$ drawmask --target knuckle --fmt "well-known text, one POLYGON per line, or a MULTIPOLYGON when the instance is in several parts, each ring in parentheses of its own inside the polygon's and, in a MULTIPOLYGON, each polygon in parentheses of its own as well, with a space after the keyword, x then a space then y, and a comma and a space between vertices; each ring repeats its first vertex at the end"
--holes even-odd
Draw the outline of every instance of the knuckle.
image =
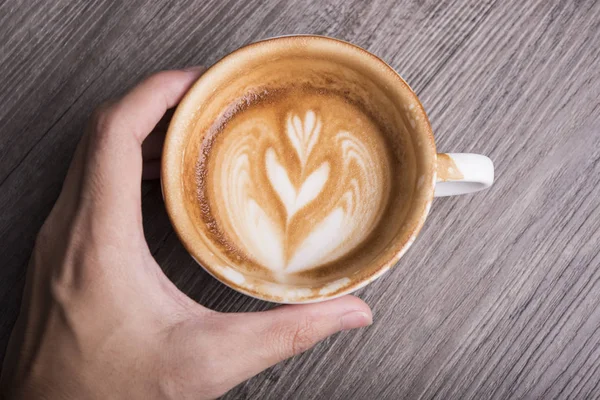
POLYGON ((116 105, 112 102, 104 102, 93 111, 90 122, 91 133, 97 136, 107 135, 116 129, 117 121, 117 112, 116 105))
POLYGON ((317 340, 318 331, 317 330, 313 319, 309 317, 305 317, 291 325, 280 326, 276 331, 279 337, 281 358, 287 358, 301 353, 311 348, 317 340))
POLYGON ((112 107, 112 103, 109 101, 105 101, 96 107, 92 113, 91 118, 92 122, 97 123, 104 121, 107 116, 111 113, 112 107))
POLYGON ((314 345, 317 332, 311 319, 307 319, 298 324, 294 332, 294 335, 292 341, 292 353, 297 354, 306 351, 314 345))
POLYGON ((155 73, 146 78, 146 83, 150 85, 151 86, 159 86, 168 81, 168 77, 170 76, 170 71, 161 71, 156 73, 155 73))

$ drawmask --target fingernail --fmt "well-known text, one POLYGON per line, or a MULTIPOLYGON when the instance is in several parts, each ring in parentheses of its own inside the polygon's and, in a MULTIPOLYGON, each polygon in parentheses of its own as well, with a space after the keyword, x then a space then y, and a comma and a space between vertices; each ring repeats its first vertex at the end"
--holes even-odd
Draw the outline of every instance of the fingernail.
POLYGON ((372 324, 372 316, 364 312, 360 311, 354 311, 341 316, 341 324, 342 330, 349 330, 353 329, 367 326, 372 324))

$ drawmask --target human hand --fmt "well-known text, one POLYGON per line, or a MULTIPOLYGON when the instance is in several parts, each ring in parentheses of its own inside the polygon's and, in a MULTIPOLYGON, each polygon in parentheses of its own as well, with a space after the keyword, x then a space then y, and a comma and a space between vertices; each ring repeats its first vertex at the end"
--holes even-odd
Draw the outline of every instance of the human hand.
POLYGON ((174 107, 201 72, 198 68, 184 71, 167 71, 153 75, 116 102, 105 104, 96 111, 76 151, 58 200, 39 233, 29 265, 21 312, 12 334, 2 372, 1 385, 8 398, 45 399, 95 399, 214 398, 273 364, 306 350, 334 332, 370 325, 372 317, 369 307, 356 297, 348 296, 319 304, 283 306, 261 313, 223 314, 204 308, 183 294, 168 280, 150 253, 143 233, 141 209, 141 177, 156 174, 156 160, 144 163, 144 152, 149 159, 159 155, 160 133, 148 136, 168 109, 174 107))

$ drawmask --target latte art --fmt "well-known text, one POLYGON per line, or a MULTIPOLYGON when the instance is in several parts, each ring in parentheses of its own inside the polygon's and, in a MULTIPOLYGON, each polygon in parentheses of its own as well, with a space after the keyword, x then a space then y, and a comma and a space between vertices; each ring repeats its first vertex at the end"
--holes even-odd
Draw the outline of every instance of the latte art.
POLYGON ((317 93, 291 93, 250 107, 235 115, 224 125, 216 138, 208 157, 208 164, 199 167, 207 172, 199 186, 204 188, 204 197, 214 219, 216 233, 238 257, 273 272, 277 276, 308 271, 340 259, 361 245, 376 227, 388 202, 390 182, 390 166, 383 138, 376 125, 355 106, 334 95, 323 96, 317 93))
MULTIPOLYGON (((266 153, 266 170, 270 183, 287 210, 287 222, 300 209, 319 195, 328 179, 330 170, 329 164, 326 160, 301 182, 300 186, 297 190, 290 180, 286 167, 277 160, 276 152, 273 148, 269 148, 266 153)), ((314 111, 307 111, 303 124, 298 116, 289 116, 287 120, 286 134, 297 154, 301 167, 301 176, 306 176, 306 161, 318 139, 321 129, 321 122, 315 115, 314 111)))
POLYGON ((290 36, 254 43, 225 56, 202 75, 180 102, 169 126, 162 158, 161 181, 166 209, 181 242, 198 264, 217 279, 234 289, 258 298, 283 303, 313 302, 340 296, 368 284, 393 267, 415 239, 429 210, 435 183, 435 170, 439 161, 426 115, 414 93, 395 71, 375 56, 349 43, 317 36, 290 36))

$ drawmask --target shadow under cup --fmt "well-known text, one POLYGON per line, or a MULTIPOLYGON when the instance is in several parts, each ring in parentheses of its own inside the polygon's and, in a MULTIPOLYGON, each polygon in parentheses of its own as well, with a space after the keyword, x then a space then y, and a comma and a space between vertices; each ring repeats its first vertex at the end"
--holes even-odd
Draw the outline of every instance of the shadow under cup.
POLYGON ((265 300, 283 303, 302 303, 320 301, 340 296, 364 286, 378 277, 395 264, 412 243, 424 223, 433 198, 436 158, 435 144, 427 117, 415 94, 394 70, 377 57, 358 47, 342 41, 318 36, 291 36, 266 40, 246 46, 225 57, 208 70, 187 93, 174 114, 165 143, 162 165, 162 181, 165 204, 175 230, 188 251, 205 270, 225 284, 243 293, 265 300), (208 217, 212 212, 199 198, 202 190, 199 186, 199 163, 210 156, 210 150, 219 133, 219 126, 261 96, 291 87, 334 93, 359 108, 377 124, 384 135, 391 167, 390 176, 389 199, 377 225, 361 244, 340 258, 313 269, 285 276, 273 272, 231 252, 215 234, 215 221, 208 217))

